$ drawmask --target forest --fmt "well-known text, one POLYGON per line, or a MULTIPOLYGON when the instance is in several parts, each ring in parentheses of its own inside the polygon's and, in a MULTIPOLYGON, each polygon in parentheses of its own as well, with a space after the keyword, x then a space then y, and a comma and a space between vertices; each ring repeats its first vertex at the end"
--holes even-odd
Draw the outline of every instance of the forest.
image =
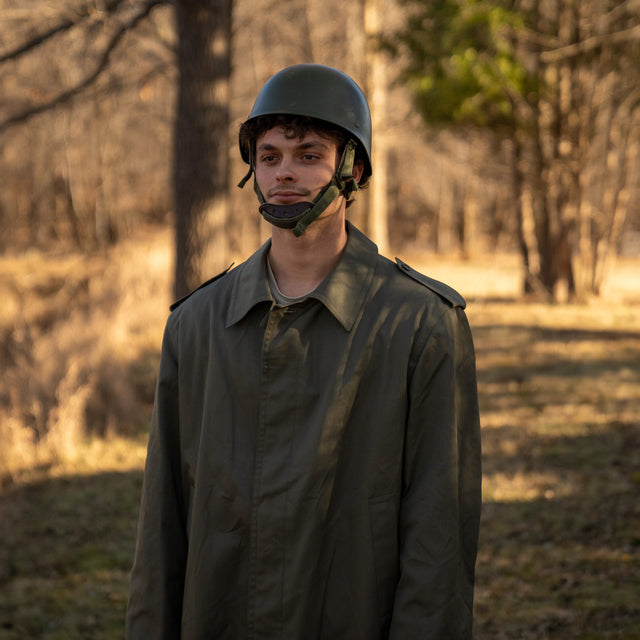
POLYGON ((229 256, 245 255, 266 232, 251 211, 253 198, 234 188, 244 171, 234 141, 260 85, 280 67, 311 60, 336 66, 352 75, 369 95, 373 113, 375 182, 354 221, 376 240, 382 252, 399 247, 469 256, 509 248, 521 253, 525 292, 550 297, 578 297, 600 293, 610 264, 619 252, 637 252, 640 217, 638 191, 638 15, 636 2, 487 2, 472 0, 447 3, 402 0, 382 6, 381 0, 330 4, 298 0, 279 7, 272 0, 176 3, 176 22, 171 4, 160 0, 45 3, 3 1, 3 48, 0 61, 3 190, 0 196, 0 221, 3 249, 71 247, 86 252, 106 247, 145 224, 170 223, 176 227, 177 292, 189 287, 226 264, 229 256))
POLYGON ((163 328, 170 302, 221 270, 248 257, 270 234, 250 189, 235 186, 247 171, 238 151, 237 132, 262 84, 281 67, 305 61, 332 65, 354 76, 369 98, 374 126, 373 179, 348 215, 390 257, 400 256, 427 274, 451 284, 465 296, 476 346, 483 435, 483 519, 477 576, 476 638, 635 638, 640 621, 637 593, 640 531, 640 278, 640 2, 636 0, 354 0, 348 3, 331 0, 0 0, 0 328, 0 638, 121 638, 148 430, 163 328))

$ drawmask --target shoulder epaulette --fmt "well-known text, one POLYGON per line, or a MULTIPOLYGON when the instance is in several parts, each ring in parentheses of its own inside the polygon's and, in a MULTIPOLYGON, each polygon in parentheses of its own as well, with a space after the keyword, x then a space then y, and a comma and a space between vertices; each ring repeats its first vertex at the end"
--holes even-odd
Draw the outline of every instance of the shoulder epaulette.
POLYGON ((453 305, 454 307, 458 306, 464 309, 466 307, 466 303, 464 299, 459 293, 449 286, 443 283, 418 272, 398 258, 396 258, 396 263, 398 267, 402 272, 429 289, 433 291, 453 305))
POLYGON ((170 311, 173 311, 178 308, 178 307, 195 293, 211 284, 229 272, 233 266, 233 262, 227 269, 206 281, 193 290, 183 297, 177 300, 170 305, 170 311))

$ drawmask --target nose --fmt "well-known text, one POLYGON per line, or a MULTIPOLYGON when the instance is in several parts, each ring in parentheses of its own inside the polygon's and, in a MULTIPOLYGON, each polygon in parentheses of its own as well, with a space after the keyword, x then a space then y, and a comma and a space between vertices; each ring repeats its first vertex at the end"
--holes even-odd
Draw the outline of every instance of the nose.
POLYGON ((296 175, 293 169, 292 162, 292 158, 283 157, 278 165, 275 177, 278 182, 291 182, 296 180, 296 175))

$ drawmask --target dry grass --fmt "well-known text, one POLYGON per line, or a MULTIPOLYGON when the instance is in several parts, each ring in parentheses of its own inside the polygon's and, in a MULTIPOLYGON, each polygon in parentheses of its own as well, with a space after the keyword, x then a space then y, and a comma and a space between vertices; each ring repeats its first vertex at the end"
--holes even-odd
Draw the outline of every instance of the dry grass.
POLYGON ((0 292, 5 303, 0 321, 0 353, 3 363, 3 384, 0 396, 0 479, 0 539, 0 639, 121 639, 124 616, 146 445, 146 432, 155 383, 159 346, 170 293, 170 233, 157 233, 117 247, 109 256, 45 256, 35 253, 2 260, 0 292))
MULTIPOLYGON (((517 300, 519 269, 514 257, 502 256, 472 263, 432 259, 412 263, 456 286, 469 300, 468 311, 476 342, 483 428, 484 512, 477 572, 476 640, 635 638, 640 627, 637 581, 640 570, 640 427, 640 283, 636 283, 637 263, 622 262, 604 299, 581 305, 525 304, 517 300)), ((132 557, 146 436, 161 337, 170 291, 170 235, 162 232, 119 247, 110 256, 46 258, 37 254, 3 260, 0 291, 5 302, 0 320, 0 353, 4 370, 0 404, 0 473, 3 479, 0 501, 0 639, 37 638, 121 638, 129 568, 132 557)))
POLYGON ((158 347, 169 299, 170 283, 168 270, 170 250, 168 233, 156 234, 147 240, 122 244, 108 256, 46 256, 36 253, 4 259, 0 279, 0 295, 4 301, 0 324, 0 352, 3 363, 3 387, 0 396, 0 434, 3 444, 0 454, 0 476, 6 485, 35 467, 70 463, 85 453, 78 448, 88 436, 104 437, 139 433, 148 417, 148 406, 152 399, 158 347))
POLYGON ((637 496, 640 485, 640 307, 627 305, 556 306, 476 303, 469 309, 477 347, 483 433, 484 484, 483 526, 478 567, 477 638, 635 638, 640 624, 640 608, 637 602, 637 576, 640 569, 640 507, 637 496))

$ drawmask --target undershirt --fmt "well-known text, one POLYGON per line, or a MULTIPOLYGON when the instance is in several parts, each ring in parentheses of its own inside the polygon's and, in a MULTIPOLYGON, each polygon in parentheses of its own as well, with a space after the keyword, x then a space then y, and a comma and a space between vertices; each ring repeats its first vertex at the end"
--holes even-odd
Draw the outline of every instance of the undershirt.
POLYGON ((309 296, 307 294, 297 297, 291 297, 287 296, 281 292, 277 284, 277 282, 272 270, 269 260, 267 260, 268 280, 271 293, 277 305, 282 306, 286 306, 302 302, 309 296))

